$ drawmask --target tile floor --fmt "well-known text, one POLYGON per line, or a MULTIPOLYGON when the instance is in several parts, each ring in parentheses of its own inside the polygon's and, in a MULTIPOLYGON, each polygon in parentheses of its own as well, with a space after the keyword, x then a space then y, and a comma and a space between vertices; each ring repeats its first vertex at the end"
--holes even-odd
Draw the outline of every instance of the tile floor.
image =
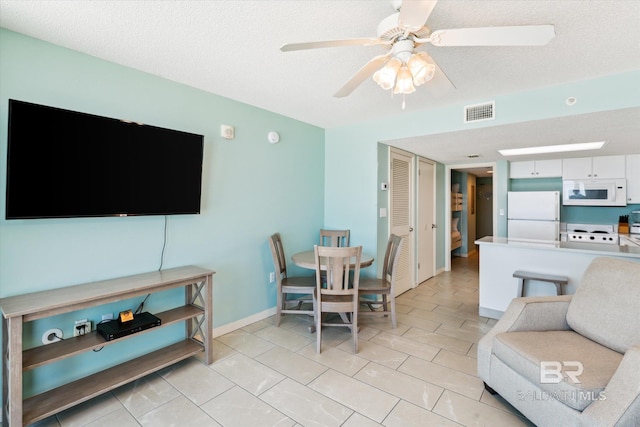
POLYGON ((476 374, 476 343, 496 322, 478 315, 478 258, 454 258, 452 271, 440 274, 397 298, 398 327, 392 330, 389 318, 367 317, 360 319, 359 352, 353 355, 349 329, 345 328, 327 328, 323 330, 322 354, 315 352, 315 335, 308 333, 311 318, 286 314, 279 328, 274 326, 273 317, 217 338, 214 343, 215 362, 208 367, 195 357, 41 421, 38 426, 270 426, 462 426, 533 426, 502 399, 488 394, 476 374))

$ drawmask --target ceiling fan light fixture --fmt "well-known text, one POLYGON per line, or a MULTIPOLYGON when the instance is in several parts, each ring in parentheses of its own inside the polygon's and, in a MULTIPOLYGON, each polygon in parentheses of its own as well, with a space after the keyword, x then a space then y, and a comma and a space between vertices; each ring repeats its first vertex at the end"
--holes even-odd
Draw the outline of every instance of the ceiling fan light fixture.
POLYGON ((433 78, 435 73, 435 65, 429 62, 429 56, 424 52, 419 52, 411 56, 407 64, 410 71, 413 77, 413 82, 415 86, 420 86, 433 78))
POLYGON ((409 94, 415 92, 415 87, 413 83, 413 77, 408 67, 404 63, 399 71, 397 76, 396 83, 393 93, 396 94, 409 94))
POLYGON ((393 88, 396 82, 396 78, 398 71, 402 65, 401 61, 396 58, 391 58, 382 68, 375 72, 373 76, 373 80, 382 88, 386 90, 393 88))

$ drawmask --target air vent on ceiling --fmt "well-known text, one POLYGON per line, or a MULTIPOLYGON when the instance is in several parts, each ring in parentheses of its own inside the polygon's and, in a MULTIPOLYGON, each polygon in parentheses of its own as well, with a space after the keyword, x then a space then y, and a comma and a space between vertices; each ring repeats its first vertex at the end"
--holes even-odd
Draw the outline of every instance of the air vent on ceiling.
POLYGON ((466 106, 464 109, 464 121, 465 123, 481 121, 487 120, 491 120, 495 119, 495 101, 487 103, 466 106))

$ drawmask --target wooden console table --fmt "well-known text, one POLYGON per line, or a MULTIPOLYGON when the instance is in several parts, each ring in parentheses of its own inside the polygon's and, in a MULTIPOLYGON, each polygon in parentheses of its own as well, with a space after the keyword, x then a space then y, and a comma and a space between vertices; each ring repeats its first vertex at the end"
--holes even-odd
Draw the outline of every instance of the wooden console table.
POLYGON ((43 419, 56 413, 204 351, 207 365, 213 362, 212 347, 212 295, 213 271, 193 266, 182 267, 78 285, 4 298, 0 299, 3 333, 2 353, 5 359, 3 365, 3 422, 10 426, 26 425, 43 419), (23 323, 64 313, 179 287, 185 287, 185 303, 170 310, 154 314, 161 319, 161 327, 184 321, 186 332, 186 339, 118 365, 23 400, 23 372, 85 352, 123 341, 158 328, 154 328, 111 341, 106 341, 95 332, 23 351, 23 323))

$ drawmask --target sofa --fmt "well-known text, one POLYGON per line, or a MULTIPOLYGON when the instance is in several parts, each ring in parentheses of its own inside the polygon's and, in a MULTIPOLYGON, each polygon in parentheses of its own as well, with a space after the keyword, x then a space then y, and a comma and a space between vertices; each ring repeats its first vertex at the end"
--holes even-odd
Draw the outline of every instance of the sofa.
POLYGON ((478 343, 478 372, 488 391, 498 394, 538 426, 640 426, 640 262, 603 257, 592 260, 573 295, 515 298, 508 307, 503 316, 478 343))

